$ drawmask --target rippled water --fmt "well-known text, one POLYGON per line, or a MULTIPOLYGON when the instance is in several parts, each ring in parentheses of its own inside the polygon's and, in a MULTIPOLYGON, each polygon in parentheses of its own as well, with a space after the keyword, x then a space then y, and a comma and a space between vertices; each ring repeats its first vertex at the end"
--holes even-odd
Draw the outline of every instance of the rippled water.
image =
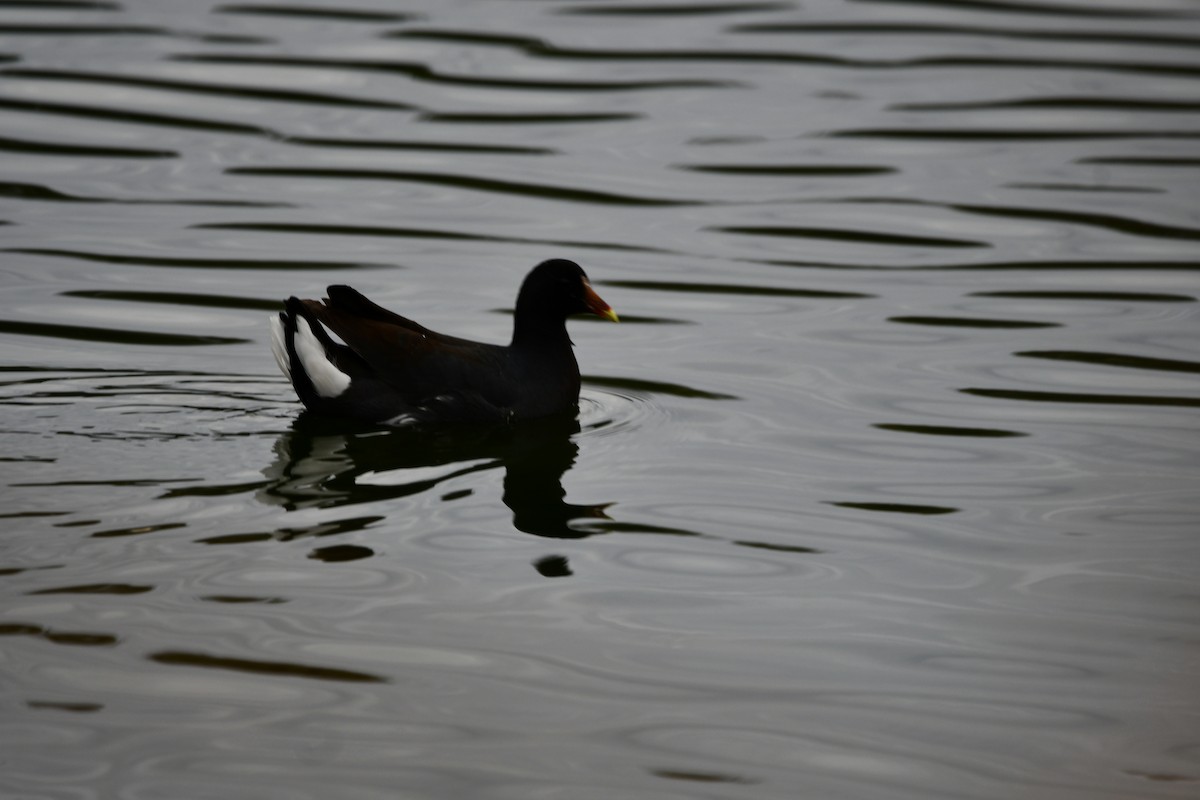
POLYGON ((1184 798, 1200 792, 1198 314, 1200 216, 1200 5, 1190 0, 904 0, 332 3, 0 2, 0 346, 4 539, 0 540, 0 794, 32 798, 1184 798), (624 323, 571 323, 585 382, 578 421, 420 432, 363 428, 304 417, 270 355, 265 320, 281 298, 344 282, 440 331, 502 342, 515 290, 528 268, 548 256, 579 260, 624 323))

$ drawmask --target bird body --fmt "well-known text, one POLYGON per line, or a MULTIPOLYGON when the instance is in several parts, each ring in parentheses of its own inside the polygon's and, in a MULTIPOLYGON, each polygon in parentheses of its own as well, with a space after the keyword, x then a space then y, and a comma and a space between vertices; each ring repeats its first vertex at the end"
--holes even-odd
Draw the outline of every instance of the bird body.
POLYGON ((387 423, 474 421, 508 421, 545 416, 573 409, 578 400, 581 378, 564 322, 570 314, 589 312, 617 321, 616 314, 592 289, 583 270, 573 262, 557 258, 538 265, 526 278, 517 297, 512 341, 506 346, 482 343, 437 333, 407 318, 383 308, 348 286, 329 286, 324 301, 288 298, 284 310, 272 318, 272 349, 281 369, 290 379, 301 401, 313 413, 387 423))

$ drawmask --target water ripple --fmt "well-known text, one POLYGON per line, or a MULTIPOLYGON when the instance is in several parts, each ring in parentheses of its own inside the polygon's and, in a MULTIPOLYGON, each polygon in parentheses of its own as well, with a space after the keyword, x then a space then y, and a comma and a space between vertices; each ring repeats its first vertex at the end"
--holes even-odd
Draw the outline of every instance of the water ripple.
POLYGON ((886 246, 934 247, 941 248, 986 248, 992 246, 986 241, 889 233, 884 232, 803 226, 718 226, 710 230, 747 236, 797 238, 852 242, 886 246))
MULTIPOLYGON (((553 148, 524 145, 513 145, 479 142, 457 142, 441 140, 350 139, 344 138, 298 136, 292 135, 283 140, 288 144, 335 149, 373 150, 386 151, 419 151, 515 155, 552 155, 557 152, 553 148)), ((433 119, 430 115, 425 115, 425 119, 433 119)), ((510 118, 497 118, 502 122, 510 118)), ((572 121, 560 119, 555 121, 572 121)))
POLYGON ((596 5, 574 5, 557 10, 557 13, 568 15, 602 16, 663 17, 671 18, 686 16, 705 16, 758 13, 785 10, 789 10, 793 7, 791 3, 773 2, 749 2, 731 3, 709 2, 689 2, 670 4, 650 3, 646 4, 596 5))
POLYGON ((167 665, 193 667, 268 675, 279 677, 295 677, 326 681, 364 683, 387 683, 388 679, 377 675, 345 669, 290 662, 267 661, 225 656, 216 656, 198 652, 165 650, 151 654, 148 658, 154 662, 167 665))
POLYGON ((235 230, 329 236, 333 235, 459 241, 499 242, 533 244, 546 244, 558 246, 648 253, 665 252, 657 248, 621 243, 598 241, 587 242, 560 240, 544 240, 424 228, 411 228, 388 226, 343 225, 259 222, 231 222, 227 223, 204 223, 193 225, 195 229, 235 230))
POLYGON ((324 93, 289 89, 261 88, 228 84, 199 83, 181 80, 107 73, 25 68, 9 68, 0 71, 0 75, 10 78, 142 88, 174 93, 211 95, 221 97, 279 102, 369 109, 412 110, 413 106, 400 102, 366 98, 354 98, 324 93))
POLYGON ((1192 158, 1181 156, 1174 157, 1152 156, 1089 156, 1078 158, 1077 163, 1084 164, 1115 165, 1137 166, 1161 168, 1174 170, 1181 168, 1200 168, 1200 158, 1192 158))
POLYGON ((56 257, 63 257, 106 264, 191 269, 317 271, 321 272, 383 268, 380 264, 347 262, 258 260, 239 258, 191 258, 156 256, 146 256, 41 248, 8 248, 6 252, 11 252, 56 257))
POLYGON ((1192 131, 1165 130, 1160 128, 1133 130, 1109 130, 1098 128, 1042 129, 1022 128, 988 128, 982 127, 960 128, 899 128, 875 127, 831 131, 827 135, 833 138, 852 138, 930 141, 982 141, 1027 142, 1094 140, 1150 139, 1172 139, 1191 140, 1200 139, 1200 130, 1192 131))
POLYGON ((889 322, 924 326, 1014 330, 1021 329, 1036 329, 1061 327, 1061 323, 1020 320, 959 317, 910 316, 897 316, 888 318, 889 322))
POLYGON ((105 633, 66 631, 55 630, 37 624, 16 622, 5 622, 0 624, 0 636, 27 636, 39 638, 57 644, 80 646, 112 646, 119 643, 119 639, 116 635, 105 633))
POLYGON ((110 106, 86 105, 38 100, 26 100, 11 98, 0 98, 0 109, 15 111, 76 117, 127 123, 139 125, 185 129, 196 131, 205 131, 229 134, 249 134, 261 136, 275 136, 270 130, 256 126, 226 121, 151 112, 114 108, 110 106))
POLYGON ((466 126, 491 125, 522 126, 535 125, 585 125, 590 126, 595 124, 636 120, 642 118, 641 114, 629 112, 524 112, 507 110, 500 112, 474 112, 426 111, 419 115, 423 121, 466 126))
POLYGON ((759 286, 739 284, 726 284, 679 281, 609 280, 603 280, 600 285, 632 289, 636 289, 674 293, 688 293, 730 295, 734 296, 743 295, 775 297, 793 297, 823 299, 867 298, 875 296, 860 292, 820 290, 777 286, 759 286))
POLYGON ((1121 215, 1039 208, 987 206, 971 204, 953 204, 948 207, 965 213, 1014 219, 1043 220, 1097 228, 1109 231, 1142 237, 1194 241, 1200 240, 1200 228, 1185 227, 1144 221, 1121 215))
POLYGON ((936 436, 968 437, 975 438, 1002 438, 1028 436, 1021 432, 992 428, 963 427, 939 425, 925 425, 898 423, 875 423, 874 427, 885 430, 936 436))
MULTIPOLYGON (((159 159, 178 158, 180 153, 170 150, 109 146, 80 143, 74 144, 59 142, 25 140, 11 137, 0 137, 0 151, 45 155, 53 155, 94 158, 133 159, 159 159)), ((27 106, 27 110, 35 110, 27 106)), ((0 100, 0 106, 5 101, 0 100)))
POLYGON ((0 320, 0 332, 29 336, 51 337, 60 339, 172 347, 177 346, 204 346, 237 344, 249 341, 243 338, 209 335, 193 335, 150 331, 107 328, 50 323, 12 320, 0 320))
POLYGON ((975 100, 948 102, 901 103, 891 106, 892 110, 903 111, 944 112, 1033 108, 1101 110, 1172 112, 1192 113, 1200 110, 1200 102, 1166 99, 1072 96, 1039 96, 1000 100, 975 100))
POLYGON ((294 167, 235 167, 227 170, 227 174, 273 177, 303 177, 339 180, 372 180, 427 184, 503 194, 512 194, 551 200, 595 204, 610 204, 630 206, 682 206, 701 205, 698 201, 646 197, 574 187, 505 180, 463 174, 389 170, 370 170, 339 168, 294 167))
POLYGON ((1097 44, 1114 45, 1195 48, 1200 47, 1200 37, 1175 32, 1167 33, 1128 29, 1110 30, 1094 30, 1027 28, 1008 28, 1001 26, 950 24, 914 21, 881 21, 866 19, 856 21, 834 22, 792 22, 748 23, 732 26, 729 31, 736 33, 786 35, 805 34, 824 37, 834 34, 846 34, 858 37, 961 37, 1021 40, 1036 42, 1097 44))
POLYGON ((652 394, 659 394, 687 398, 696 398, 710 400, 730 400, 739 399, 735 396, 711 391, 676 383, 625 377, 587 375, 585 379, 588 384, 652 394))
POLYGON ((157 205, 180 205, 259 208, 286 208, 290 206, 286 203, 220 199, 151 199, 117 198, 97 196, 84 196, 66 193, 41 185, 25 183, 0 182, 0 197, 11 197, 27 200, 47 202, 132 204, 157 205))
MULTIPOLYGON (((698 50, 664 49, 608 49, 568 47, 553 44, 543 39, 513 34, 452 31, 436 29, 401 30, 391 35, 395 38, 415 39, 488 46, 500 46, 516 50, 527 56, 541 59, 562 60, 666 63, 675 62, 730 62, 842 66, 854 64, 840 56, 754 50, 734 51, 720 49, 698 50)), ((699 83, 710 88, 734 88, 738 83, 725 80, 711 80, 699 83)), ((683 83, 688 88, 695 84, 683 83)))
POLYGON ((1132 291, 1093 291, 1073 289, 1063 290, 1000 290, 972 292, 971 296, 1011 298, 1021 298, 1055 300, 1071 300, 1112 302, 1163 303, 1196 302, 1196 298, 1189 295, 1179 294, 1132 291))
POLYGON ((1014 353, 1015 356, 1040 359, 1127 368, 1171 372, 1200 373, 1200 362, 1131 355, 1082 351, 1022 351, 1014 353))
POLYGON ((158 304, 237 309, 249 309, 263 311, 278 311, 281 304, 279 299, 259 299, 226 295, 154 291, 98 290, 71 290, 60 293, 63 296, 89 299, 158 304))
POLYGON ((214 6, 210 12, 217 14, 292 18, 351 23, 395 23, 420 18, 416 15, 394 12, 306 5, 237 3, 214 6))
POLYGON ((583 437, 618 435, 631 429, 652 427, 657 419, 665 415, 665 410, 652 398, 642 394, 626 393, 593 389, 594 380, 589 376, 585 381, 585 387, 581 392, 579 404, 581 433, 583 437))
POLYGON ((845 177, 849 178, 892 174, 898 172, 897 168, 887 166, 822 164, 791 164, 772 163, 768 164, 681 164, 677 168, 689 171, 722 175, 762 176, 783 178, 806 177, 845 177))
POLYGON ((1170 407, 1200 407, 1200 397, 1191 397, 1164 395, 1109 394, 1095 393, 1039 391, 973 387, 960 389, 961 393, 982 397, 1040 403, 1064 403, 1170 407))
POLYGON ((326 57, 316 58, 293 56, 255 56, 236 54, 197 53, 193 54, 174 54, 168 57, 177 62, 218 64, 247 67, 260 66, 283 67, 302 69, 361 71, 402 75, 411 79, 434 84, 554 92, 619 92, 676 89, 712 89, 733 86, 733 82, 701 79, 650 79, 623 81, 581 80, 559 80, 528 78, 507 78, 460 74, 454 75, 438 72, 427 64, 411 61, 350 59, 326 57))

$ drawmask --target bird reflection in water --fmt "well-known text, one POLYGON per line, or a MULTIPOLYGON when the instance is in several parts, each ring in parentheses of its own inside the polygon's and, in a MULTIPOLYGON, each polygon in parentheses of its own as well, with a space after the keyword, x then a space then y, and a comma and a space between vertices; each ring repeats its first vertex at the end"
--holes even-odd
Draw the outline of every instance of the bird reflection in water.
MULTIPOLYGON (((282 506, 289 510, 336 507, 390 500, 427 492, 454 478, 503 467, 503 502, 511 510, 514 527, 523 532, 548 538, 577 539, 604 532, 605 528, 583 526, 588 521, 595 523, 610 520, 604 510, 611 504, 585 505, 566 503, 562 478, 575 462, 579 448, 573 437, 581 431, 575 415, 561 415, 505 425, 460 425, 423 429, 418 427, 385 429, 326 419, 303 412, 275 445, 277 460, 263 471, 269 481, 257 492, 261 502, 282 506)), ((570 574, 563 564, 549 570, 559 575, 570 574)))

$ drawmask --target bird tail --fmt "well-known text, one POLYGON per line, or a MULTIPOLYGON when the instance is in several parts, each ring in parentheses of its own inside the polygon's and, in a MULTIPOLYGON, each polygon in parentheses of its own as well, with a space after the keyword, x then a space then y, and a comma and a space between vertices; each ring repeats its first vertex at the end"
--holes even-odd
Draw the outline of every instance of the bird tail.
POLYGON ((292 296, 286 301, 285 310, 270 318, 272 352, 281 370, 291 381, 301 400, 310 408, 313 403, 338 397, 349 388, 352 378, 338 367, 331 355, 335 345, 320 321, 308 313, 302 301, 292 296))

